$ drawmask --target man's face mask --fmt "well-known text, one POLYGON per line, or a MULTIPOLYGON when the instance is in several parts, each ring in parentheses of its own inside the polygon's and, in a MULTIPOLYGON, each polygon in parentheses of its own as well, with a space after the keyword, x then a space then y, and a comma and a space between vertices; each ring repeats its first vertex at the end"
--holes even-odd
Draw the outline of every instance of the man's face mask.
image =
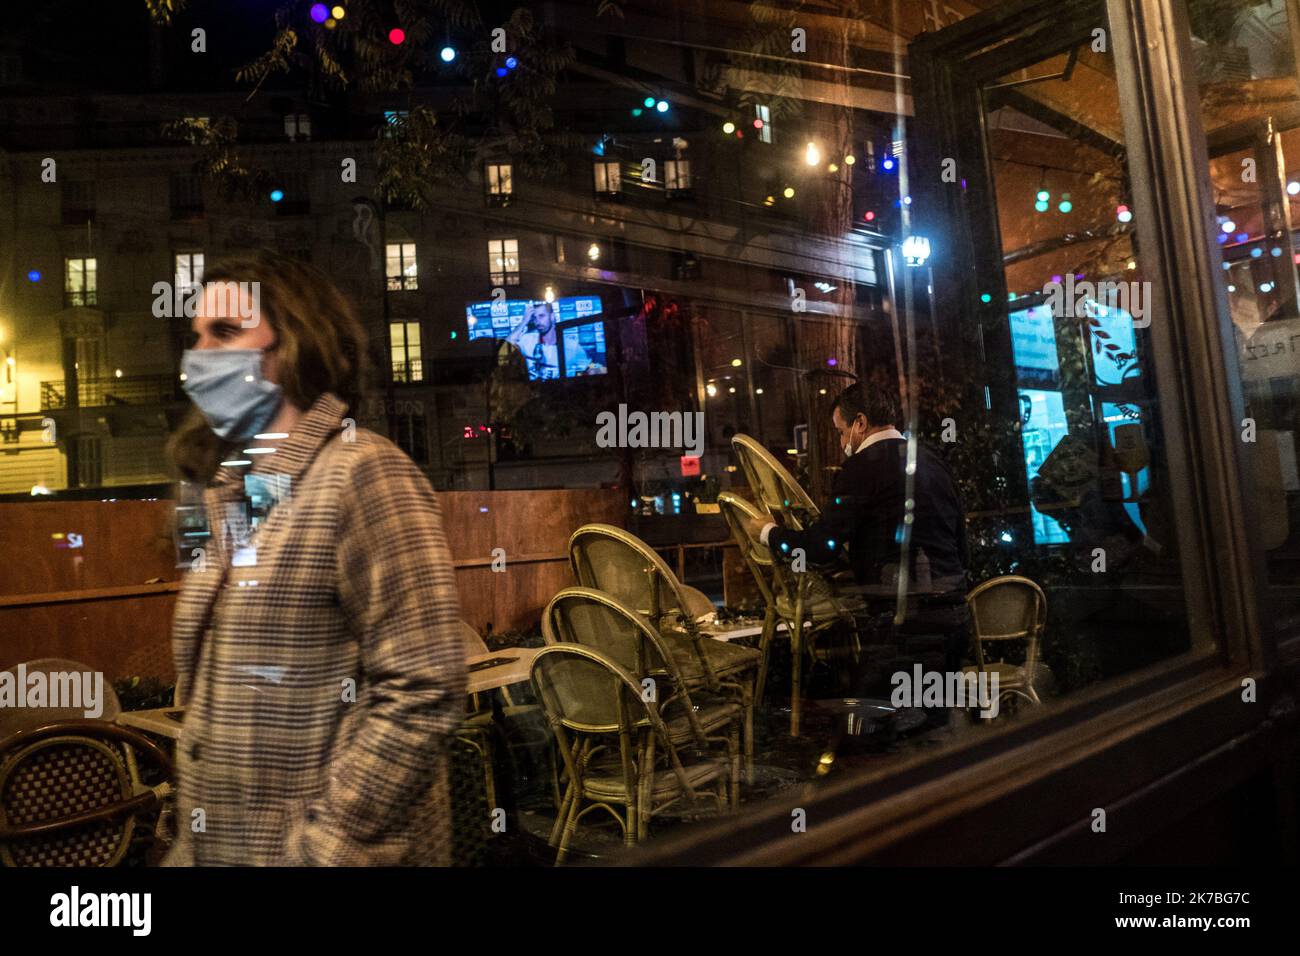
POLYGON ((261 370, 263 349, 189 349, 182 354, 183 389, 199 409, 216 435, 227 441, 242 441, 264 431, 280 408, 282 397, 280 386, 263 378, 261 370))
POLYGON ((855 438, 854 434, 856 426, 856 420, 850 425, 847 433, 848 437, 848 443, 842 446, 846 457, 851 457, 857 445, 862 440, 859 438, 855 438))

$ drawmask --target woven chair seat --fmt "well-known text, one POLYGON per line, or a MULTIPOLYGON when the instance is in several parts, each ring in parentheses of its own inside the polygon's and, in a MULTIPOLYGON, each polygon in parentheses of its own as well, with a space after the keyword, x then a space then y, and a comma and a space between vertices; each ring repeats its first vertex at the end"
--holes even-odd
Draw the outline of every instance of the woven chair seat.
MULTIPOLYGON (((842 619, 846 613, 851 614, 856 610, 861 610, 863 606, 858 602, 826 593, 810 595, 805 601, 803 612, 804 620, 811 622, 814 627, 842 619)), ((787 620, 793 620, 795 613, 795 600, 784 594, 778 594, 775 599, 775 604, 778 615, 787 620)))
MULTIPOLYGON (((726 677, 757 668, 760 660, 760 652, 756 649, 739 644, 708 639, 700 643, 701 652, 706 655, 716 675, 720 678, 726 677)), ((684 680, 694 682, 705 679, 704 670, 688 638, 678 632, 668 632, 665 636, 670 634, 680 638, 669 643, 674 662, 684 680)))
MULTIPOLYGON (((583 791, 590 799, 623 799, 627 797, 624 777, 615 754, 609 757, 593 760, 583 774, 583 791)), ((683 766, 684 775, 691 787, 699 789, 727 775, 727 767, 723 761, 701 760, 683 766)), ((656 769, 650 787, 651 797, 658 798, 671 796, 680 790, 679 778, 672 769, 656 769)))
MULTIPOLYGON (((700 727, 708 734, 728 727, 741 718, 743 712, 739 703, 730 702, 701 707, 695 712, 700 727)), ((693 733, 689 719, 684 713, 675 718, 665 721, 669 736, 674 744, 690 743, 693 739, 693 733)))
MULTIPOLYGON (((132 796, 130 782, 119 769, 119 759, 103 743, 81 740, 55 740, 23 759, 5 779, 0 796, 0 821, 11 827, 47 823, 116 804, 132 796)), ((111 865, 121 858, 134 828, 129 816, 90 823, 51 834, 14 840, 6 847, 15 865, 26 867, 94 867, 111 865)))
MULTIPOLYGON (((1000 662, 987 662, 984 666, 984 671, 998 676, 999 691, 1017 690, 1036 685, 1042 678, 1051 673, 1040 661, 1030 671, 1023 665, 1000 662)), ((978 665, 963 667, 963 673, 977 673, 981 670, 978 665)))

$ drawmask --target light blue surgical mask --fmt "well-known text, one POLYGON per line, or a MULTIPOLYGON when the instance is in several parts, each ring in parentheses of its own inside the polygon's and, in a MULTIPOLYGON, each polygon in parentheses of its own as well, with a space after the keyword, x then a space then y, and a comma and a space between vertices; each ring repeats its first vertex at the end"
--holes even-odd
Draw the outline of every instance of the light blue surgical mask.
POLYGON ((183 352, 181 366, 184 390, 199 409, 216 435, 227 441, 242 441, 264 431, 279 409, 283 399, 279 385, 264 378, 261 371, 263 351, 258 349, 190 349, 183 352))

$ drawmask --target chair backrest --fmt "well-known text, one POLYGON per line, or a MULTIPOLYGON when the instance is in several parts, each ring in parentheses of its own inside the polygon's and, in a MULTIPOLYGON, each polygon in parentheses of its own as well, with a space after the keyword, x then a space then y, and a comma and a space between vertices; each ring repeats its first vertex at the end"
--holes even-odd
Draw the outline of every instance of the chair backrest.
POLYGON ((630 794, 633 775, 632 765, 638 753, 637 740, 644 733, 655 733, 659 748, 667 756, 684 790, 694 795, 655 703, 645 698, 635 677, 611 658, 592 647, 569 643, 555 643, 542 648, 534 658, 531 668, 531 678, 539 700, 559 743, 559 749, 572 779, 581 779, 582 769, 565 732, 583 737, 618 735, 625 782, 630 794))
MULTIPOLYGON (((85 719, 85 707, 43 707, 28 707, 0 708, 0 742, 18 732, 62 721, 85 719)), ((32 674, 44 674, 47 686, 52 686, 49 679, 51 675, 95 673, 89 665, 69 659, 48 658, 30 661, 13 667, 3 672, 12 675, 12 681, 17 681, 19 666, 23 668, 29 682, 32 674)), ((121 712, 120 701, 107 675, 103 675, 102 700, 102 713, 95 719, 111 722, 115 720, 121 712)))
POLYGON ((1047 607, 1045 594, 1037 583, 1027 577, 1008 575, 985 581, 972 590, 967 596, 979 659, 983 666, 983 642, 995 641, 1024 640, 1026 644, 1026 663, 1031 666, 1037 661, 1041 636, 1046 625, 1047 607))
POLYGON ((671 652, 658 632, 644 615, 636 613, 607 592, 585 587, 571 587, 561 591, 551 601, 542 614, 543 638, 547 644, 570 643, 594 648, 612 660, 639 681, 650 673, 673 672, 671 652))
POLYGON ((770 550, 750 530, 748 522, 755 519, 765 518, 769 515, 745 499, 728 492, 721 492, 717 499, 720 510, 738 546, 742 558, 755 580, 765 604, 771 603, 773 596, 773 562, 770 550))
POLYGON ((820 513, 817 506, 784 466, 758 441, 747 435, 737 434, 732 437, 732 444, 748 483, 758 505, 773 514, 780 513, 784 515, 787 525, 797 530, 803 530, 818 518, 820 513))
POLYGON ((7 866, 113 866, 121 862, 131 842, 139 814, 155 809, 170 785, 165 782, 173 774, 170 760, 157 744, 132 729, 101 721, 84 719, 59 722, 15 734, 0 744, 0 864, 7 866), (143 754, 161 771, 161 781, 152 787, 141 779, 137 758, 143 754))
POLYGON ((579 585, 603 591, 615 597, 621 604, 649 617, 660 627, 665 617, 679 616, 693 624, 689 601, 676 577, 663 560, 648 544, 629 532, 611 525, 597 523, 582 526, 570 537, 568 550, 571 564, 579 585))
POLYGON ((718 496, 720 508, 765 599, 769 602, 779 596, 793 608, 800 587, 804 588, 805 607, 816 605, 825 608, 830 601, 841 615, 849 613, 843 601, 829 579, 815 568, 807 566, 801 571, 795 571, 792 563, 786 560, 775 560, 770 549, 750 532, 746 524, 747 519, 765 516, 754 504, 725 491, 718 496))
POLYGON ((469 657, 487 654, 490 650, 476 629, 463 620, 458 620, 457 625, 459 630, 465 656, 469 657))
POLYGON ((680 582, 680 590, 686 606, 686 610, 694 620, 698 621, 714 613, 716 608, 711 599, 700 590, 680 582))
POLYGON ((640 688, 634 677, 613 660, 594 648, 572 643, 557 643, 544 646, 535 657, 531 669, 531 677, 539 699, 549 719, 565 729, 585 734, 611 734, 630 731, 637 722, 640 705, 640 688))

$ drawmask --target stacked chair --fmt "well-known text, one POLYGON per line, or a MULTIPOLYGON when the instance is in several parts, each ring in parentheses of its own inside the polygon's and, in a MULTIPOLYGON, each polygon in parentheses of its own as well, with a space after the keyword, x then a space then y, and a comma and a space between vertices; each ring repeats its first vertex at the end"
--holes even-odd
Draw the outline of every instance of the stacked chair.
POLYGON ((812 568, 796 572, 787 562, 774 561, 769 550, 747 529, 746 520, 780 515, 783 526, 802 531, 819 518, 820 511, 790 473, 759 443, 747 435, 734 435, 733 447, 756 503, 725 492, 719 495, 719 504, 746 563, 754 577, 766 606, 763 633, 760 643, 761 664, 757 692, 760 696, 765 685, 769 650, 779 622, 784 623, 791 642, 792 669, 790 734, 797 737, 801 731, 803 662, 805 652, 818 660, 817 636, 839 625, 845 625, 852 636, 854 655, 859 651, 853 614, 861 610, 861 601, 839 594, 829 578, 812 568))
POLYGON ((607 524, 588 524, 576 530, 569 540, 569 556, 578 584, 602 591, 646 619, 662 639, 675 668, 674 679, 685 689, 725 695, 739 701, 744 714, 744 764, 750 781, 753 775, 755 686, 761 658, 757 649, 713 640, 699 629, 693 600, 663 560, 649 545, 625 530, 607 524))
POLYGON ((644 838, 652 817, 684 802, 695 808, 707 794, 719 812, 725 807, 727 785, 733 774, 725 760, 705 757, 684 763, 673 739, 691 739, 695 731, 665 721, 655 700, 642 681, 609 656, 589 645, 562 641, 543 648, 532 664, 532 680, 553 732, 567 775, 567 788, 550 841, 557 849, 556 865, 565 861, 571 840, 583 817, 599 808, 613 815, 623 829, 625 846, 644 838))
MULTIPOLYGON (((470 696, 470 711, 456 733, 456 738, 471 749, 481 761, 484 778, 485 794, 490 809, 498 806, 495 775, 494 713, 490 702, 481 700, 478 693, 470 696)), ((461 619, 458 624, 466 658, 489 654, 489 650, 481 635, 469 624, 461 619)), ((493 693, 501 694, 503 706, 501 710, 505 718, 519 717, 539 711, 536 704, 516 704, 508 688, 501 688, 493 693)), ((552 780, 556 776, 552 766, 552 780)), ((557 791, 556 799, 557 807, 559 798, 557 791)))
POLYGON ((605 808, 623 827, 625 844, 631 845, 645 839, 653 816, 683 799, 697 801, 699 779, 729 786, 729 802, 734 810, 740 803, 740 731, 743 712, 737 701, 694 699, 673 655, 671 643, 647 619, 606 592, 570 587, 553 597, 542 616, 542 637, 551 648, 582 648, 590 652, 581 665, 565 665, 569 673, 585 675, 581 683, 565 680, 537 686, 566 765, 568 782, 550 838, 563 859, 578 822, 592 809, 605 808), (601 751, 597 736, 628 733, 626 760, 590 763, 601 751), (579 701, 565 697, 570 691, 604 696, 603 723, 576 717, 593 707, 594 697, 579 701), (615 709, 630 679, 638 700, 625 702, 627 711, 615 709), (656 751, 668 769, 656 767, 656 751), (613 804, 624 806, 621 815, 613 804))
POLYGON ((727 492, 718 495, 718 502, 746 565, 753 576, 765 606, 763 626, 759 647, 760 665, 755 695, 760 701, 766 684, 771 643, 782 623, 791 642, 791 703, 790 734, 797 737, 801 731, 803 659, 805 652, 815 661, 823 655, 816 638, 842 624, 853 637, 855 654, 857 649, 853 614, 857 607, 855 602, 837 595, 826 577, 811 569, 796 573, 787 563, 773 560, 770 551, 751 531, 748 521, 769 516, 747 500, 727 492))

